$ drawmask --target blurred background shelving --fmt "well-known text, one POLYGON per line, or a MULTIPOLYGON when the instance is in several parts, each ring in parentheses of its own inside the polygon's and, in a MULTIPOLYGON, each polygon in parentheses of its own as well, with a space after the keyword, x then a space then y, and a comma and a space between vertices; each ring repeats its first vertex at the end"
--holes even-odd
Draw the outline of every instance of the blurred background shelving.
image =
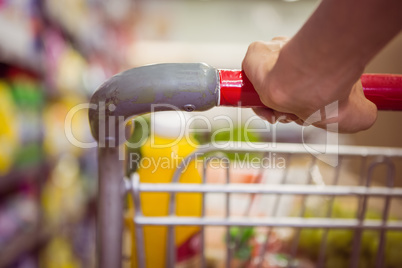
MULTIPOLYGON (((83 150, 71 144, 65 137, 64 128, 66 114, 75 105, 86 102, 91 94, 103 80, 126 67, 125 55, 128 44, 132 42, 129 34, 132 23, 120 21, 129 18, 120 12, 131 15, 134 7, 110 13, 115 6, 107 1, 49 1, 24 0, 20 1, 0 1, 0 158, 0 267, 93 267, 95 232, 94 225, 96 181, 96 153, 93 149, 83 150)), ((72 134, 76 138, 91 140, 85 110, 72 118, 72 134)), ((123 2, 117 1, 116 6, 123 2)))

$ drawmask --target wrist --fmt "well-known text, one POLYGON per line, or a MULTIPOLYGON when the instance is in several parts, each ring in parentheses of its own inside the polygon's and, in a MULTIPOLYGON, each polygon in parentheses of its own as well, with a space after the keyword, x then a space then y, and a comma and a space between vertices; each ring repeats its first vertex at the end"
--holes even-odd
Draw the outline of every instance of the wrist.
POLYGON ((347 50, 338 49, 334 49, 331 44, 316 42, 312 42, 300 35, 296 35, 282 50, 278 59, 278 66, 285 65, 285 64, 290 66, 289 72, 297 73, 301 77, 308 77, 320 83, 322 81, 333 82, 333 84, 342 83, 348 81, 352 83, 359 79, 365 68, 365 62, 358 55, 347 50))

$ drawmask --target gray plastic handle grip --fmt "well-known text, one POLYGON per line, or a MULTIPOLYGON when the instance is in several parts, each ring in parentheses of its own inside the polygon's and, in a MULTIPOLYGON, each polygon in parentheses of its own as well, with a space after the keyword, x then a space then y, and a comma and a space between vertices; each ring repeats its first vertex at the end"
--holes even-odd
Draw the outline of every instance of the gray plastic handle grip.
POLYGON ((179 110, 192 111, 204 111, 216 106, 219 98, 219 75, 217 69, 202 63, 168 63, 164 64, 157 64, 134 68, 115 75, 101 85, 91 98, 91 103, 94 108, 89 110, 89 118, 92 134, 99 144, 108 147, 106 143, 116 146, 124 142, 125 128, 125 120, 131 117, 151 112, 151 110, 157 111, 172 110, 172 106, 179 110))

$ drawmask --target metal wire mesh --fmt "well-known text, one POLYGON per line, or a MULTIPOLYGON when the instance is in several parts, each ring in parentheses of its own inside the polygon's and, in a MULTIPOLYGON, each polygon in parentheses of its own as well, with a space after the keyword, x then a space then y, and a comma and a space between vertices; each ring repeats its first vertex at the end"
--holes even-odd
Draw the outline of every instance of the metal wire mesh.
MULTIPOLYGON (((350 245, 351 250, 348 266, 359 267, 363 235, 366 230, 375 230, 379 235, 374 267, 384 267, 386 240, 386 232, 392 230, 402 231, 402 220, 390 220, 391 202, 402 198, 402 190, 400 186, 394 187, 396 174, 402 159, 402 150, 391 148, 374 148, 345 146, 325 148, 326 154, 337 158, 337 165, 332 167, 318 160, 316 156, 309 154, 301 144, 278 144, 268 151, 284 158, 287 166, 279 171, 275 183, 264 183, 262 178, 273 169, 259 168, 253 183, 232 183, 233 167, 222 153, 260 153, 262 158, 268 153, 262 149, 257 149, 243 143, 235 148, 223 150, 212 147, 195 152, 187 157, 187 161, 205 155, 202 167, 202 184, 179 183, 180 176, 185 167, 181 164, 177 169, 170 183, 140 183, 139 175, 133 174, 126 182, 126 187, 133 197, 133 201, 136 208, 134 218, 137 267, 146 267, 144 247, 140 246, 144 243, 143 226, 152 225, 168 226, 167 247, 167 267, 175 267, 175 254, 174 234, 176 226, 200 226, 200 267, 206 267, 205 252, 205 228, 209 226, 224 226, 226 230, 226 267, 230 267, 233 254, 229 239, 231 226, 248 226, 261 227, 265 238, 254 261, 256 267, 261 267, 271 236, 276 228, 292 228, 293 233, 288 252, 292 256, 298 256, 300 249, 300 239, 304 229, 318 229, 322 230, 315 266, 325 267, 328 245, 328 238, 333 230, 348 230, 354 232, 350 245), (140 193, 161 192, 170 194, 169 215, 165 217, 151 217, 142 215, 140 193), (203 202, 200 217, 185 217, 176 215, 175 202, 177 193, 201 193, 203 202), (225 181, 220 184, 209 184, 207 175, 209 163, 212 159, 225 160, 225 181), (207 201, 209 194, 223 194, 225 198, 224 217, 213 217, 206 215, 207 201), (353 217, 340 217, 334 214, 336 199, 343 199, 354 211, 353 217), (231 195, 242 194, 248 196, 248 203, 240 214, 233 215, 233 211, 240 209, 232 206, 231 195), (260 196, 269 196, 268 209, 266 214, 257 216, 251 213, 253 204, 264 201, 260 196), (372 197, 383 201, 375 203, 382 216, 376 219, 367 219, 366 215, 372 197), (281 215, 282 202, 288 197, 293 198, 291 215, 281 215), (312 200, 322 202, 319 215, 310 215, 308 204, 312 200), (352 179, 345 172, 353 174, 352 179)), ((292 268, 292 261, 286 265, 292 268)))

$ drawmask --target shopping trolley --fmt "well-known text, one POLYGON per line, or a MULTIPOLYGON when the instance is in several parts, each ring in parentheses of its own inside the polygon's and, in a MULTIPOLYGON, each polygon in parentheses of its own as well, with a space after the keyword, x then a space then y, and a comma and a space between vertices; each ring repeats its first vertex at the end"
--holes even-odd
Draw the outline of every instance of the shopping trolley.
MULTIPOLYGON (((230 164, 226 169, 226 184, 208 184, 205 173, 208 165, 204 165, 203 179, 201 184, 189 184, 177 183, 183 167, 179 165, 170 183, 141 183, 136 172, 125 178, 122 147, 126 137, 131 130, 125 125, 129 118, 151 112, 151 104, 166 104, 152 108, 156 111, 170 110, 171 105, 187 112, 204 111, 216 106, 254 107, 262 105, 256 92, 242 71, 226 70, 218 70, 208 65, 199 63, 188 64, 160 64, 134 68, 116 75, 105 82, 92 96, 89 117, 92 133, 98 144, 99 180, 97 222, 97 266, 102 267, 122 267, 122 241, 124 194, 131 194, 136 206, 135 214, 132 219, 135 229, 137 263, 138 267, 145 267, 146 260, 143 246, 143 227, 149 225, 163 225, 168 227, 167 267, 175 267, 175 257, 174 236, 175 226, 200 226, 201 231, 199 267, 206 267, 204 231, 209 226, 222 226, 227 229, 226 267, 230 267, 233 250, 230 246, 230 227, 235 226, 258 226, 266 230, 266 237, 271 235, 274 228, 293 228, 294 232, 289 252, 295 255, 298 250, 298 243, 302 231, 307 228, 323 229, 317 260, 317 266, 324 266, 328 232, 333 229, 344 229, 353 230, 353 244, 349 266, 358 268, 362 235, 365 230, 376 230, 379 238, 377 250, 376 267, 383 267, 386 241, 386 232, 392 230, 402 230, 402 221, 389 220, 391 201, 402 197, 402 188, 394 186, 396 169, 399 165, 395 162, 402 158, 402 149, 392 148, 374 148, 350 146, 328 146, 321 148, 327 156, 334 156, 338 161, 330 180, 322 179, 317 181, 317 169, 321 161, 302 144, 278 144, 270 147, 269 152, 281 155, 286 158, 289 164, 276 184, 263 184, 259 178, 258 183, 244 184, 231 183, 230 164), (273 196, 270 215, 263 217, 255 217, 246 213, 241 217, 232 217, 229 198, 235 194, 246 194, 250 196, 251 204, 257 195, 273 196), (149 217, 142 215, 139 195, 146 192, 162 192, 170 194, 169 215, 165 217, 149 217), (201 217, 178 217, 175 213, 175 197, 177 193, 201 193, 204 201, 201 217), (205 196, 212 193, 220 193, 227 196, 224 217, 217 218, 205 216, 205 196), (357 201, 356 214, 351 218, 337 218, 332 216, 334 199, 339 197, 354 197, 357 201), (306 200, 316 196, 325 196, 325 202, 330 204, 320 217, 305 217, 307 209, 306 200), (303 185, 289 182, 292 159, 301 156, 309 160, 303 163, 306 181, 303 185), (341 172, 346 161, 355 161, 353 166, 360 166, 359 178, 356 184, 349 185, 340 183, 341 172), (283 216, 278 215, 279 200, 286 196, 297 196, 298 212, 283 216), (365 218, 368 202, 371 197, 381 198, 384 202, 379 219, 369 220, 365 218), (374 174, 377 166, 384 166, 385 182, 372 184, 374 174)), ((362 82, 366 97, 374 102, 381 110, 402 110, 402 76, 394 75, 362 75, 362 82)), ((228 153, 238 152, 267 153, 267 149, 258 149, 245 143, 240 143, 235 147, 223 149, 212 146, 198 150, 197 155, 222 151, 228 153)), ((256 267, 261 267, 269 239, 266 238, 259 250, 256 267)), ((193 159, 196 154, 192 153, 187 159, 193 159)), ((290 261, 287 267, 295 266, 290 261)), ((258 176, 265 172, 262 168, 258 176)))

